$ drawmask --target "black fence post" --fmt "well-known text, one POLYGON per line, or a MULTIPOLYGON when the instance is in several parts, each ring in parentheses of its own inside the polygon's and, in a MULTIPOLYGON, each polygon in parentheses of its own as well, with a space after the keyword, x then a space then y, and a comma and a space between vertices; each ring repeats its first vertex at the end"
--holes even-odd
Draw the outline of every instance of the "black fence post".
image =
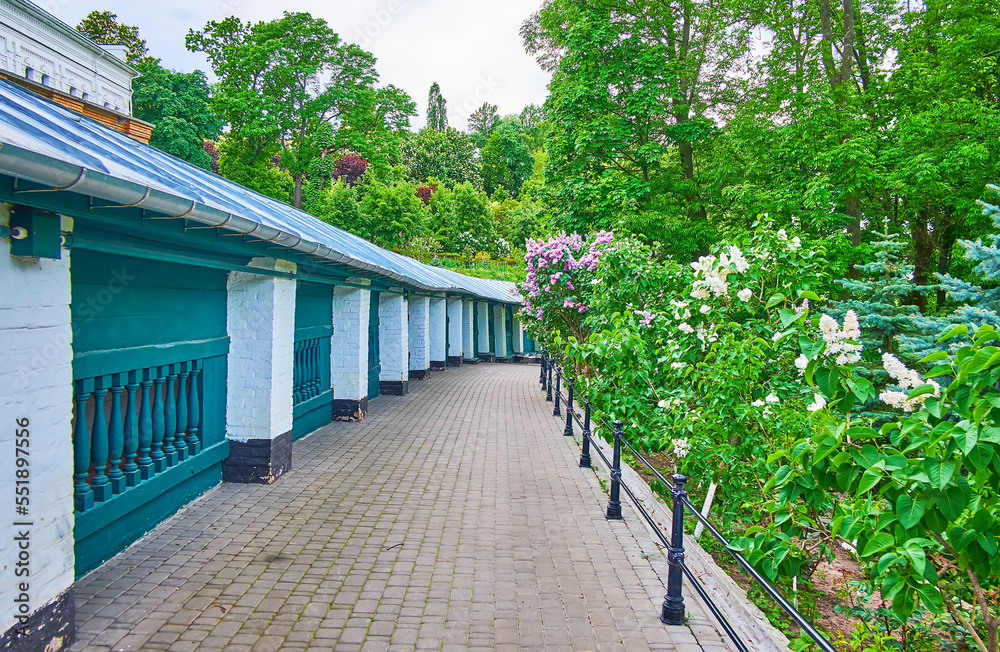
POLYGON ((543 391, 545 391, 545 376, 547 363, 546 362, 546 355, 542 352, 540 359, 540 377, 539 381, 543 391))
POLYGON ((620 496, 621 470, 621 445, 622 429, 623 423, 619 420, 614 421, 614 449, 611 473, 610 499, 607 509, 606 518, 610 520, 622 520, 620 496))
POLYGON ((553 400, 552 387, 552 375, 554 363, 551 359, 547 365, 547 378, 546 389, 547 393, 546 397, 546 401, 550 402, 553 400))
POLYGON ((580 466, 586 468, 591 468, 590 444, 591 428, 590 430, 591 416, 591 405, 588 400, 585 404, 585 413, 582 437, 583 437, 582 451, 580 459, 580 466))
POLYGON ((684 562, 683 533, 683 522, 685 511, 684 500, 687 496, 685 486, 687 479, 684 475, 676 474, 672 478, 674 482, 671 492, 673 503, 672 531, 671 546, 668 551, 669 568, 667 586, 668 592, 662 605, 661 621, 669 625, 680 625, 685 623, 685 608, 682 593, 682 582, 683 576, 681 566, 684 562))
POLYGON ((561 416, 560 404, 561 394, 561 383, 562 369, 557 367, 556 372, 555 399, 553 416, 557 417, 561 416))
POLYGON ((573 430, 574 390, 575 384, 573 380, 569 378, 568 383, 568 394, 566 414, 566 424, 564 434, 566 436, 572 437, 574 434, 573 430))

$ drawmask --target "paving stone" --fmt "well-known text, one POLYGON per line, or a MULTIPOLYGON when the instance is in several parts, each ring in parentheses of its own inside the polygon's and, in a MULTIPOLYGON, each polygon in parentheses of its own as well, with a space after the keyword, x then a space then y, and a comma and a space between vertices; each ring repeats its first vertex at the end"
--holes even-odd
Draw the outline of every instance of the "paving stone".
POLYGON ((331 424, 294 443, 293 470, 273 485, 223 484, 178 513, 129 550, 76 583, 79 639, 70 650, 108 650, 116 643, 143 650, 218 650, 254 652, 281 650, 547 649, 712 652, 730 650, 698 601, 686 596, 692 626, 664 627, 657 617, 665 590, 666 563, 631 507, 625 507, 625 521, 609 522, 603 517, 607 499, 593 471, 578 468, 579 442, 562 435, 564 420, 555 419, 538 383, 538 366, 484 364, 450 369, 412 386, 409 396, 374 399, 365 422, 331 424))

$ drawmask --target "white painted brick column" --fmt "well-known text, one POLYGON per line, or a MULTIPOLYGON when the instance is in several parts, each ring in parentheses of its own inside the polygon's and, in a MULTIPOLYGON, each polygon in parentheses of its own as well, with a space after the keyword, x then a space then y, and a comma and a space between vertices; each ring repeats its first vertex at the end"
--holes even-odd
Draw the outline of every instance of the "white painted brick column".
MULTIPOLYGON (((29 637, 18 642, 27 649, 44 649, 57 635, 66 636, 72 634, 72 585, 74 578, 73 529, 74 525, 72 416, 73 400, 70 251, 63 249, 59 260, 10 257, 8 239, 0 239, 0 380, 0 488, 5 499, 0 502, 0 517, 4 534, 0 543, 0 640, 12 640, 21 603, 29 616, 29 637), (16 440, 27 438, 30 458, 28 518, 15 513, 16 440), (27 531, 29 560, 24 564, 16 537, 27 531), (46 633, 36 630, 46 619, 57 628, 46 633), (16 522, 33 522, 33 526, 12 526, 16 522), (30 575, 14 574, 25 567, 30 575), (24 592, 27 602, 16 602, 24 592), (27 585, 27 591, 21 591, 21 582, 27 585)), ((0 225, 9 225, 8 207, 0 203, 0 225)), ((72 221, 62 217, 62 230, 72 230, 72 221)))
MULTIPOLYGON (((230 444, 230 455, 223 465, 223 476, 226 481, 271 483, 290 469, 293 413, 294 333, 296 280, 248 272, 232 271, 229 275, 227 286, 227 329, 230 340, 228 363, 226 429, 230 444)), ((294 273, 296 264, 269 258, 256 258, 248 266, 271 271, 294 273)))
POLYGON ((515 310, 512 322, 514 354, 524 354, 525 350, 524 341, 524 330, 515 310))
POLYGON ((429 374, 431 357, 430 356, 430 298, 421 296, 411 296, 408 301, 409 378, 426 378, 429 374))
POLYGON ((429 301, 430 309, 430 355, 432 368, 444 368, 446 363, 446 331, 447 325, 446 313, 447 307, 445 298, 432 297, 429 301))
POLYGON ((361 420, 367 415, 368 375, 368 346, 371 292, 367 289, 336 285, 334 289, 333 314, 334 330, 331 341, 331 377, 334 390, 333 412, 335 418, 343 420, 361 420))
POLYGON ((380 382, 380 393, 403 396, 408 393, 409 366, 408 317, 407 303, 404 296, 382 292, 379 298, 379 348, 381 369, 379 378, 380 382))
POLYGON ((505 304, 493 305, 494 327, 496 342, 496 356, 499 358, 507 357, 510 353, 506 349, 507 344, 506 335, 505 308, 505 304))
POLYGON ((479 330, 479 349, 478 353, 487 355, 490 351, 489 332, 489 321, 491 318, 491 313, 489 303, 481 300, 478 307, 478 322, 476 326, 479 330))
POLYGON ((462 301, 462 331, 463 353, 467 359, 476 359, 477 353, 474 349, 474 345, 473 330, 474 326, 473 321, 473 301, 462 301))
POLYGON ((462 306, 463 302, 459 299, 453 299, 449 298, 447 302, 448 326, 448 362, 449 366, 459 366, 462 364, 463 349, 463 338, 462 333, 463 329, 462 306))

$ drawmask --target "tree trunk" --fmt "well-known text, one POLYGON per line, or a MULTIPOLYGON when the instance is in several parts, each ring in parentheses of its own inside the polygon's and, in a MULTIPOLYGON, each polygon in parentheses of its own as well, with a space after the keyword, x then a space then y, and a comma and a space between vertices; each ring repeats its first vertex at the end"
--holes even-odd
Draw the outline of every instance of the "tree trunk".
MULTIPOLYGON (((939 226, 940 232, 938 239, 938 254, 939 252, 937 271, 940 275, 948 274, 950 270, 954 246, 957 239, 956 231, 951 221, 951 213, 949 209, 946 209, 939 226)), ((937 300, 937 310, 940 312, 947 299, 945 290, 939 289, 936 294, 937 300)))
POLYGON ((297 209, 301 209, 301 203, 303 179, 303 173, 294 174, 294 195, 293 206, 297 209))
MULTIPOLYGON (((926 286, 930 270, 933 251, 933 239, 928 229, 930 212, 928 208, 924 207, 910 220, 911 232, 914 245, 913 263, 914 267, 914 283, 918 286, 926 286)), ((916 306, 923 312, 927 307, 927 299, 925 295, 915 292, 909 298, 908 303, 916 306)))

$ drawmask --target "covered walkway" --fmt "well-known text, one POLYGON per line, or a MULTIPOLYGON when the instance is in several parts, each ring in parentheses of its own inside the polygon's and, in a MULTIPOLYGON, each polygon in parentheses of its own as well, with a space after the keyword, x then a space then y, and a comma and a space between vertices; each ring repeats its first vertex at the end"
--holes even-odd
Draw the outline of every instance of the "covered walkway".
POLYGON ((368 650, 405 649, 698 650, 728 650, 700 605, 688 594, 689 627, 666 627, 658 621, 659 606, 665 592, 666 562, 630 508, 625 508, 625 521, 609 522, 602 515, 607 499, 594 472, 578 468, 579 444, 566 437, 539 389, 537 365, 481 365, 453 368, 412 385, 408 397, 379 397, 365 421, 332 423, 296 443, 292 470, 273 485, 222 484, 114 559, 76 583, 77 641, 71 650, 368 650))

